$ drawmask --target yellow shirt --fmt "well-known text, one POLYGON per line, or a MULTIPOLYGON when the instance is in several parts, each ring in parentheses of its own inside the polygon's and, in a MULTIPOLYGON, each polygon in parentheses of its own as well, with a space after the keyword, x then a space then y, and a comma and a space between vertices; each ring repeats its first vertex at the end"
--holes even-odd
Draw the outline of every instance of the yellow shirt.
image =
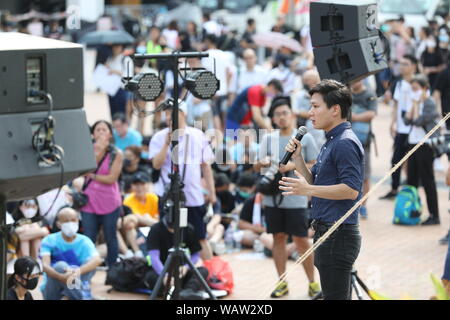
POLYGON ((146 193, 146 201, 143 203, 137 199, 134 193, 132 193, 127 197, 125 199, 123 204, 127 206, 132 210, 133 214, 141 214, 139 215, 150 214, 153 218, 157 219, 159 215, 158 206, 158 195, 151 193, 146 193))

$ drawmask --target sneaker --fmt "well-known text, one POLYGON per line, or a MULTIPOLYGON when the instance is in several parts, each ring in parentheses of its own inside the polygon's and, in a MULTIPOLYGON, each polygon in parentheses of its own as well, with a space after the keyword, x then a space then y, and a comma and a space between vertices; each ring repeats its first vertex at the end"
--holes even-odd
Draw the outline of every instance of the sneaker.
POLYGON ((289 290, 288 289, 287 282, 285 281, 280 281, 275 289, 271 294, 271 297, 274 298, 279 298, 284 296, 288 294, 289 290))
POLYGON ((392 199, 396 197, 398 192, 394 190, 392 190, 385 195, 379 198, 381 200, 388 200, 392 199))
POLYGON ((135 258, 144 259, 144 255, 142 251, 140 250, 139 250, 135 252, 134 255, 135 258))
POLYGON ((361 206, 360 209, 360 215, 363 220, 364 218, 364 220, 368 218, 367 208, 365 206, 361 206))
POLYGON ((124 259, 130 259, 134 257, 134 253, 130 250, 128 249, 125 255, 124 254, 124 259))
POLYGON ((319 283, 315 282, 311 282, 309 285, 309 288, 308 293, 309 297, 313 297, 317 295, 317 294, 321 292, 320 286, 319 283))
POLYGON ((439 218, 435 218, 429 217, 428 219, 421 223, 421 225, 439 225, 440 223, 440 222, 439 218))
POLYGON ((449 231, 444 237, 439 240, 439 244, 442 245, 447 245, 448 243, 448 238, 450 234, 450 229, 449 231))

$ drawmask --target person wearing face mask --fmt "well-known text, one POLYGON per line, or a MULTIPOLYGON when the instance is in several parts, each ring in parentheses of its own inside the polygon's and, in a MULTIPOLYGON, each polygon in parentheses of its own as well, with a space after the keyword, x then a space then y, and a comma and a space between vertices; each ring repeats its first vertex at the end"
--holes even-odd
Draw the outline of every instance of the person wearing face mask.
MULTIPOLYGON (((429 85, 425 76, 421 75, 417 75, 412 79, 411 84, 413 92, 413 106, 410 111, 405 114, 405 123, 410 124, 412 127, 408 137, 409 150, 415 145, 436 125, 439 114, 436 109, 436 105, 433 99, 428 94, 429 85)), ((407 184, 418 188, 420 181, 425 190, 427 205, 430 215, 428 219, 421 224, 424 225, 435 225, 440 223, 437 191, 433 167, 434 156, 431 147, 427 144, 423 144, 408 160, 408 175, 407 184)), ((432 137, 438 136, 438 132, 435 132, 432 137)))
MULTIPOLYGON (((14 229, 20 240, 20 247, 19 256, 30 256, 36 260, 39 256, 39 250, 42 238, 49 234, 49 229, 44 226, 42 222, 37 222, 31 223, 24 220, 24 223, 20 223, 18 227, 14 229)), ((16 222, 25 219, 30 219, 40 215, 39 208, 35 199, 28 200, 19 201, 19 205, 12 214, 13 217, 16 222)))
POLYGON ((434 88, 437 76, 445 67, 444 61, 442 56, 441 51, 437 44, 437 39, 432 35, 425 40, 426 45, 426 49, 422 54, 420 58, 421 65, 423 73, 427 76, 430 84, 430 88, 434 88))
POLYGON ((22 257, 16 260, 14 264, 14 273, 9 277, 8 282, 7 300, 34 300, 33 297, 29 291, 34 290, 37 286, 39 281, 40 269, 39 265, 36 260, 30 257, 26 256, 27 257, 22 257))
POLYGON ((90 288, 90 283, 92 278, 95 273, 95 268, 101 264, 102 260, 96 250, 93 242, 86 236, 78 233, 79 221, 78 212, 71 208, 65 207, 57 215, 57 225, 62 231, 50 235, 43 239, 40 253, 41 253, 43 265, 43 270, 45 274, 45 282, 41 288, 45 300, 61 300, 62 297, 66 297, 72 300, 88 300, 92 299, 90 288))
POLYGON ((121 190, 123 193, 128 194, 131 192, 131 185, 135 175, 138 173, 142 173, 146 175, 151 176, 152 172, 151 168, 147 165, 141 164, 140 153, 141 155, 141 148, 137 146, 130 146, 125 149, 123 166, 120 178, 119 179, 121 190))

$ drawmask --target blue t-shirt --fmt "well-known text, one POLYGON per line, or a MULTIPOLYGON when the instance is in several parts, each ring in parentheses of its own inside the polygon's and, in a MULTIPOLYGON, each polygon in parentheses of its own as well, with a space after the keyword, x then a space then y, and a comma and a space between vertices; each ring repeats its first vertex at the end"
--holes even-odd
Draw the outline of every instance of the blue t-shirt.
POLYGON ((119 136, 115 130, 114 130, 113 134, 114 136, 115 146, 123 151, 125 151, 125 150, 128 146, 135 145, 140 147, 142 144, 143 138, 141 134, 136 130, 131 128, 129 128, 125 137, 123 138, 119 136))
POLYGON ((60 261, 64 261, 70 266, 80 267, 86 263, 94 257, 98 255, 94 243, 86 236, 78 233, 76 237, 71 243, 65 241, 60 231, 49 235, 42 240, 40 255, 42 256, 51 254, 51 266, 60 261))

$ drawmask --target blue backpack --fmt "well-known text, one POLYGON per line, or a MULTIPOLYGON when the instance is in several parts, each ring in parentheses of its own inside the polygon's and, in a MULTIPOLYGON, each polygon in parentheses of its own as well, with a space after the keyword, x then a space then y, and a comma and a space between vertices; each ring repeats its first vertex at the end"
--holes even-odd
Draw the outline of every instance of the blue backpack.
POLYGON ((413 186, 405 185, 397 195, 395 201, 395 205, 393 223, 395 224, 412 225, 416 225, 420 223, 420 216, 422 212, 422 205, 418 193, 417 188, 413 186))

